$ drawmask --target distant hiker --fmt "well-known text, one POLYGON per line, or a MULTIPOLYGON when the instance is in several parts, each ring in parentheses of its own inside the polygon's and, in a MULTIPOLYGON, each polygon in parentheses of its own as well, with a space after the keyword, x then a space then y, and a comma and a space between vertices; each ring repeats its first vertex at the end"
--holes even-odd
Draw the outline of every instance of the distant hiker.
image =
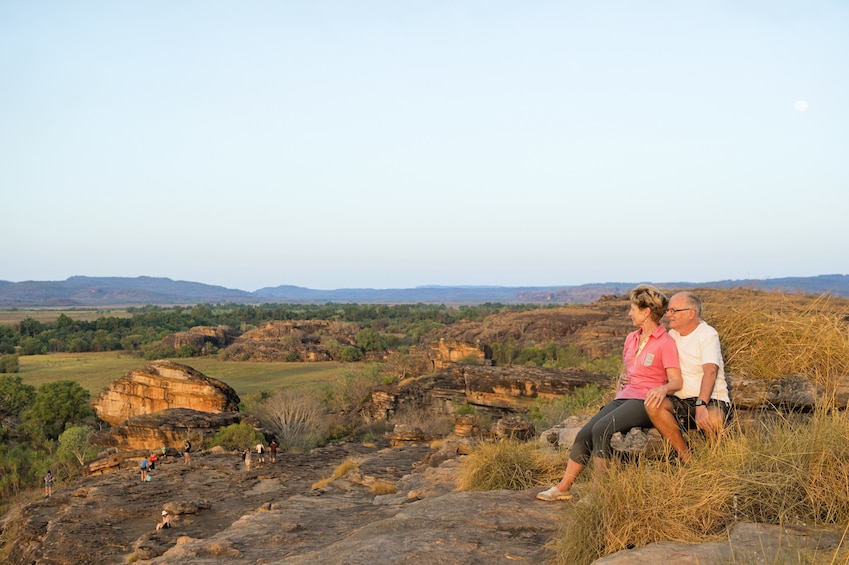
POLYGON ((264 464, 265 460, 264 455, 264 451, 265 453, 264 447, 262 443, 258 443, 256 447, 256 451, 258 455, 258 462, 264 464))
POLYGON ((190 465, 190 456, 191 442, 187 439, 184 444, 184 462, 186 465, 190 465))
POLYGON ((149 463, 147 456, 145 456, 142 460, 140 465, 141 473, 141 478, 142 482, 147 481, 147 474, 149 463))
POLYGON ((276 456, 278 448, 278 444, 276 440, 272 440, 269 445, 270 461, 271 463, 275 463, 276 460, 276 456))
POLYGON ((157 523, 156 530, 166 529, 172 527, 171 518, 170 514, 166 510, 162 510, 162 517, 161 522, 157 523))
POLYGON ((158 460, 156 453, 154 451, 149 457, 149 470, 151 471, 155 470, 155 466, 158 460))
POLYGON ((243 457, 245 464, 246 472, 250 472, 251 460, 251 450, 250 448, 246 448, 243 453, 243 457))
POLYGON ((164 444, 161 448, 161 454, 163 458, 165 457, 167 453, 167 449, 165 445, 164 444))
POLYGON ((45 497, 49 497, 52 496, 52 492, 54 480, 54 476, 51 470, 48 470, 44 477, 43 476, 45 491, 45 497))

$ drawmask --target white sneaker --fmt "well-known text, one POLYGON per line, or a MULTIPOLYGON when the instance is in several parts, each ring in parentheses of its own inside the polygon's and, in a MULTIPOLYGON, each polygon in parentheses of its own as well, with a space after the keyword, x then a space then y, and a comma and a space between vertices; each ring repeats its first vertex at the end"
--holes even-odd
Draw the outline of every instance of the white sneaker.
POLYGON ((565 492, 558 490, 556 486, 553 486, 545 491, 538 493, 536 497, 537 499, 545 501, 564 501, 568 500, 572 498, 572 495, 569 491, 565 492))

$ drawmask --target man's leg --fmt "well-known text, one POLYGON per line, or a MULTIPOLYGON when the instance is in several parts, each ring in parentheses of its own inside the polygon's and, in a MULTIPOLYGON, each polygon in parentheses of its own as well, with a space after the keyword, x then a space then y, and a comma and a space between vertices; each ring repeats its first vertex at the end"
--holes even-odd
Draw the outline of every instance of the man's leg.
POLYGON ((679 427, 678 422, 674 414, 674 406, 669 398, 665 398, 660 407, 652 408, 646 407, 647 412, 654 426, 662 436, 668 440, 677 453, 679 458, 683 463, 687 463, 691 457, 691 453, 688 445, 679 427))

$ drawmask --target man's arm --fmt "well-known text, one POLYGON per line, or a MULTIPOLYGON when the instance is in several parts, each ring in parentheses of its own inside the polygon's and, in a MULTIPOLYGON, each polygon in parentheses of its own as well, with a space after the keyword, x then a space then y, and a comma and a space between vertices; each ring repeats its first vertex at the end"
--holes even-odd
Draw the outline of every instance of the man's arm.
POLYGON ((696 411, 695 418, 698 429, 703 430, 707 430, 711 428, 711 422, 709 416, 707 404, 711 399, 718 371, 718 366, 713 363, 706 363, 702 365, 703 369, 703 374, 698 399, 703 400, 706 404, 701 406, 696 406, 696 411))

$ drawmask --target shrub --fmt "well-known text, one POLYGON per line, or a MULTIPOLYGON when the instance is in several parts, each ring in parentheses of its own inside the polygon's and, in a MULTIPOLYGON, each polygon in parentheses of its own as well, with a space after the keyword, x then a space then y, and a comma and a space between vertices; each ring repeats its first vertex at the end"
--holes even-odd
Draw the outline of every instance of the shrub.
POLYGON ((362 359, 362 353, 360 349, 356 347, 352 346, 346 346, 342 347, 339 353, 340 360, 346 362, 354 362, 358 361, 362 359))
POLYGON ((243 449, 249 446, 253 446, 264 441, 263 435, 251 426, 243 423, 229 425, 222 428, 207 442, 207 448, 215 446, 220 446, 229 451, 243 449))
POLYGON ((455 415, 459 416, 464 415, 474 415, 476 411, 474 405, 470 404, 459 404, 455 409, 455 415))
POLYGON ((304 451, 325 443, 327 439, 328 425, 326 420, 327 408, 322 401, 306 393, 293 389, 281 389, 257 406, 256 411, 261 420, 275 431, 282 444, 292 451, 304 451))

